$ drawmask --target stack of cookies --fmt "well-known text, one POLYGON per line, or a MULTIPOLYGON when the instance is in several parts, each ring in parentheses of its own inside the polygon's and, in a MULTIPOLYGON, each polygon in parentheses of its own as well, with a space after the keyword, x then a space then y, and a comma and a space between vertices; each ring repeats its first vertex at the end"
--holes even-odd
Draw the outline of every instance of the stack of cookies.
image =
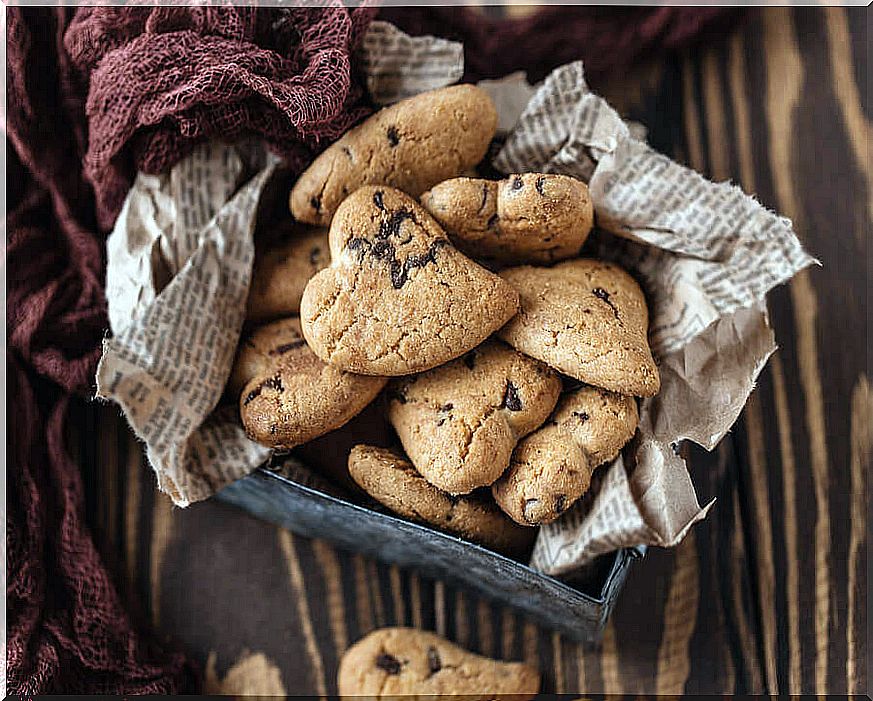
POLYGON ((348 456, 348 471, 361 488, 392 511, 511 555, 528 548, 537 525, 554 521, 587 491, 594 468, 613 460, 637 430, 637 397, 651 397, 659 390, 659 374, 647 343, 648 313, 643 292, 633 278, 615 264, 579 256, 595 220, 587 185, 569 177, 551 174, 516 174, 499 181, 473 177, 494 136, 498 118, 489 97, 475 86, 459 85, 423 94, 378 112, 323 152, 293 186, 289 202, 294 219, 283 245, 257 254, 249 302, 249 322, 262 324, 243 340, 228 388, 239 401, 242 423, 251 438, 273 448, 287 450, 342 426, 384 391, 388 418, 404 451, 358 444, 348 456))

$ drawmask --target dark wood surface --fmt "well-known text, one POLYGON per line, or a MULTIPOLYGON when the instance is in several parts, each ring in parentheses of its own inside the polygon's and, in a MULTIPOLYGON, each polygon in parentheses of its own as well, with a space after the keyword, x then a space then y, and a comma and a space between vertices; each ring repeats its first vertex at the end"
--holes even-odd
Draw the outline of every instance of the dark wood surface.
POLYGON ((533 661, 543 670, 545 691, 603 693, 866 692, 866 546, 869 526, 866 484, 871 449, 871 402, 867 332, 869 262, 867 244, 873 210, 869 145, 871 110, 867 70, 868 10, 779 8, 760 11, 725 40, 676 56, 654 60, 629 73, 592 86, 629 117, 647 124, 652 145, 717 180, 730 179, 794 221, 802 241, 824 266, 806 271, 770 296, 769 306, 780 345, 735 429, 712 454, 690 450, 691 471, 702 498, 718 497, 716 508, 675 551, 654 550, 633 570, 599 648, 583 648, 473 594, 276 529, 219 503, 208 502, 180 511, 161 494, 137 444, 114 408, 82 406, 77 443, 86 473, 89 520, 131 606, 169 644, 181 647, 204 666, 208 689, 231 693, 334 693, 338 657, 349 644, 376 626, 402 624, 433 629, 483 654, 533 661))

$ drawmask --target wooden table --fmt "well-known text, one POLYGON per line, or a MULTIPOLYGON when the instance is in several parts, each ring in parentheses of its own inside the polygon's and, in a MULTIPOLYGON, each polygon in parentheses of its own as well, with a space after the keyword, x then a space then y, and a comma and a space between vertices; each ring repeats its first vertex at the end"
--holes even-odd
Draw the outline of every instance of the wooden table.
POLYGON ((600 647, 588 650, 472 594, 276 529, 216 502, 179 510, 156 491, 154 478, 115 408, 82 407, 79 445, 86 472, 89 520, 135 611, 152 622, 166 642, 185 649, 204 666, 208 690, 272 694, 332 693, 341 650, 374 627, 399 624, 430 628, 485 654, 532 661, 542 668, 546 691, 604 693, 838 693, 866 691, 866 484, 871 442, 871 400, 867 330, 868 236, 871 221, 870 100, 866 74, 867 10, 781 8, 761 11, 725 41, 642 66, 631 74, 593 86, 629 117, 647 124, 652 145, 718 180, 732 179, 772 208, 792 218, 805 246, 824 263, 770 295, 770 311, 781 349, 770 362, 738 425, 713 454, 691 451, 692 474, 703 499, 717 496, 715 511, 674 551, 653 550, 632 572, 600 647))

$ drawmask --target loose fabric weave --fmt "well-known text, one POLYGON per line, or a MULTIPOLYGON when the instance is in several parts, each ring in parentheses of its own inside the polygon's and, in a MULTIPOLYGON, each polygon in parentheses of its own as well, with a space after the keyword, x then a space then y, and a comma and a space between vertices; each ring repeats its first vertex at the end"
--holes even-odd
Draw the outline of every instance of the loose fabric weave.
POLYGON ((368 8, 349 10, 335 7, 267 12, 249 8, 191 8, 105 7, 8 10, 8 105, 9 173, 7 263, 8 400, 10 405, 7 538, 7 680, 9 693, 171 693, 195 689, 193 671, 181 654, 161 651, 135 632, 85 525, 82 478, 64 448, 64 425, 71 393, 90 393, 106 321, 104 240, 138 169, 154 173, 170 167, 204 139, 260 135, 287 158, 292 169, 301 169, 320 145, 328 142, 368 112, 361 85, 352 78, 350 58, 374 12, 368 8))
MULTIPOLYGON (((83 485, 79 469, 65 451, 65 423, 72 394, 90 394, 102 336, 107 329, 104 242, 137 170, 155 174, 172 166, 198 143, 213 138, 261 137, 285 157, 292 172, 301 170, 316 152, 369 112, 361 81, 355 76, 353 54, 375 12, 370 8, 346 9, 336 0, 320 8, 267 9, 251 7, 161 7, 7 8, 7 136, 8 140, 7 301, 9 441, 7 539, 7 680, 9 693, 171 693, 196 689, 195 672, 182 654, 160 650, 135 630, 85 525, 83 485)), ((673 8, 545 10, 529 20, 498 24, 458 8, 392 9, 384 16, 411 31, 465 40, 468 80, 527 68, 535 81, 559 63, 585 58, 589 75, 601 74, 661 46, 676 46, 717 25, 720 11, 673 8)))

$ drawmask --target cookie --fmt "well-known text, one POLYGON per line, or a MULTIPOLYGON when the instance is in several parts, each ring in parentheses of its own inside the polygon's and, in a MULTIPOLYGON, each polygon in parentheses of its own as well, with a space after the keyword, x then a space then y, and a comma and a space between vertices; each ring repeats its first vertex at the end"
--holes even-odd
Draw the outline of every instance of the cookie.
POLYGON ((655 396, 660 386, 659 373, 647 343, 648 312, 643 292, 631 276, 614 264, 588 259, 576 259, 549 268, 522 266, 503 270, 499 274, 520 293, 521 310, 499 333, 500 337, 522 352, 538 359, 568 375, 587 383, 623 394, 645 397, 655 396))
POLYGON ((409 628, 382 628, 372 632, 346 650, 340 661, 338 673, 338 690, 340 695, 367 695, 372 699, 397 698, 406 694, 458 696, 467 701, 492 701, 497 698, 510 698, 516 701, 528 701, 537 695, 540 685, 540 674, 535 668, 521 662, 504 662, 483 657, 470 652, 433 633, 409 628))
POLYGON ((381 110, 347 133, 319 156, 300 177, 290 193, 290 210, 297 220, 312 224, 327 225, 345 197, 364 185, 377 184, 392 186, 417 197, 437 183, 459 175, 479 163, 484 157, 497 128, 497 112, 487 93, 472 85, 457 85, 420 94, 381 110))
POLYGON ((243 379, 248 377, 239 397, 240 416, 247 435, 256 441, 272 448, 289 449, 342 426, 357 414, 378 395, 386 382, 385 378, 356 375, 325 364, 309 349, 302 335, 298 318, 288 318, 261 327, 243 342, 232 375, 231 383, 235 386, 243 379))
POLYGON ((447 494, 428 483, 416 470, 410 462, 392 450, 364 445, 357 445, 349 452, 348 471, 357 484, 375 499, 392 511, 408 519, 424 523, 506 554, 520 556, 529 550, 536 531, 516 525, 497 507, 490 494, 454 497, 447 494))
POLYGON ((423 371, 452 360, 479 344, 517 312, 518 295, 510 285, 457 251, 431 216, 412 198, 393 188, 368 185, 347 198, 337 211, 330 229, 331 266, 315 275, 308 283, 301 302, 302 331, 313 350, 324 361, 348 371, 365 374, 398 376, 423 371))
POLYGON ((291 230, 276 244, 265 250, 256 253, 246 312, 247 321, 258 323, 298 314, 303 291, 309 279, 316 273, 330 264, 327 229, 307 228, 303 230, 299 225, 291 230))
POLYGON ((542 424, 554 408, 561 390, 561 382, 556 373, 538 361, 523 355, 500 341, 489 341, 458 359, 419 375, 395 380, 389 385, 389 419, 417 470, 432 484, 449 493, 462 494, 493 483, 508 466, 512 452, 518 440, 542 424))
POLYGON ((466 254, 495 264, 550 263, 578 255, 593 226, 594 210, 587 186, 579 180, 564 175, 531 173, 520 175, 512 175, 500 182, 470 178, 457 178, 440 183, 422 195, 421 202, 447 232, 455 245, 466 254))
POLYGON ((520 442, 513 454, 509 469, 491 488, 497 504, 514 520, 520 524, 535 525, 552 522, 568 509, 588 490, 593 469, 605 462, 613 460, 635 432, 638 422, 636 399, 592 387, 583 387, 564 396, 549 421, 541 428, 520 442))

